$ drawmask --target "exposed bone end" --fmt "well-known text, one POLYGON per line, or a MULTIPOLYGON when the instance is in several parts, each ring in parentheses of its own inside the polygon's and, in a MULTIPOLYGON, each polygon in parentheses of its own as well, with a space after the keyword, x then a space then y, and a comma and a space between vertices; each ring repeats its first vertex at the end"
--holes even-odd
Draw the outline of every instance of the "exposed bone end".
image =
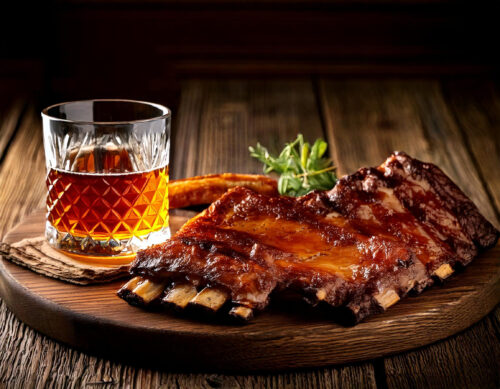
POLYGON ((197 295, 197 291, 195 286, 189 283, 185 283, 183 284, 174 285, 167 293, 166 296, 162 299, 162 303, 166 305, 174 307, 178 309, 184 309, 193 298, 197 295))
POLYGON ((396 303, 400 300, 400 298, 396 291, 393 289, 387 289, 382 292, 375 295, 374 296, 375 299, 380 306, 385 310, 396 303))
POLYGON ((146 280, 141 277, 134 277, 126 283, 118 290, 117 295, 132 305, 136 305, 140 306, 144 304, 141 298, 140 298, 132 292, 139 285, 146 280))
POLYGON ((215 287, 206 287, 201 291, 190 301, 188 305, 194 307, 200 307, 209 312, 217 312, 225 303, 228 299, 229 295, 225 290, 215 287))
POLYGON ((140 277, 134 277, 125 284, 118 292, 118 296, 124 299, 132 305, 138 305, 142 306, 147 305, 160 296, 165 288, 167 282, 156 282, 140 277))
POLYGON ((166 282, 154 282, 148 279, 147 279, 135 288, 131 291, 138 296, 143 300, 146 305, 150 303, 161 295, 165 288, 167 284, 166 282))
POLYGON ((248 321, 253 318, 253 310, 250 308, 243 306, 235 306, 237 307, 233 307, 229 312, 229 315, 239 320, 244 322, 248 321))
POLYGON ((438 277, 439 279, 443 280, 449 277, 454 271, 452 267, 448 264, 444 264, 434 271, 433 275, 438 277))
POLYGON ((323 301, 326 298, 327 294, 326 290, 324 289, 320 289, 316 292, 316 296, 319 301, 323 301))
POLYGON ((145 279, 141 277, 137 276, 131 279, 120 288, 119 292, 124 291, 132 291, 141 283, 145 281, 145 279))

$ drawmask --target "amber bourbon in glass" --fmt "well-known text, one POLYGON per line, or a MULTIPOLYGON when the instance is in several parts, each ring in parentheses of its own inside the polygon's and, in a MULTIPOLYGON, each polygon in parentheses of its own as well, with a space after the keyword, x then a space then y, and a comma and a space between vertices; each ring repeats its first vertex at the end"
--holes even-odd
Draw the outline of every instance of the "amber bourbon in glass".
POLYGON ((52 246, 76 257, 117 261, 132 258, 136 251, 169 238, 168 217, 168 175, 170 120, 170 110, 157 104, 125 100, 90 100, 59 104, 45 109, 42 113, 44 124, 44 142, 47 166, 47 209, 46 238, 52 246))

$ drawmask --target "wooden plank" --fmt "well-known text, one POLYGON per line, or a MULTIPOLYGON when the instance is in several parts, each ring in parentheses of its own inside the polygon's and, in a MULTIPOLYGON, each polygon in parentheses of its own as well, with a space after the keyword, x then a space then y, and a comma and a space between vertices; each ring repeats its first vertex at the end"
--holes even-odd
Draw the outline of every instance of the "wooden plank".
MULTIPOLYGON (((33 108, 29 108, 19 123, 19 127, 0 168, 0 180, 2 187, 0 194, 0 238, 25 215, 43 205, 45 190, 45 165, 42 144, 41 123, 33 108)), ((43 356, 42 337, 15 318, 0 299, 0 366, 0 386, 4 384, 11 387, 34 386, 37 378, 47 378, 45 369, 41 365, 43 356)), ((16 127, 23 104, 18 102, 19 105, 12 110, 9 115, 2 119, 1 126, 10 133, 2 134, 5 146, 16 127)), ((53 341, 47 342, 56 345, 53 341)))
POLYGON ((494 83, 486 81, 468 80, 459 82, 449 82, 445 84, 444 90, 447 97, 447 101, 459 127, 463 132, 466 144, 470 149, 475 163, 483 181, 495 206, 498 219, 500 215, 500 97, 500 90, 494 83))
POLYGON ((0 194, 0 219, 2 223, 0 227, 0 240, 7 231, 20 221, 23 216, 44 205, 45 197, 45 163, 42 139, 41 120, 33 108, 29 108, 22 120, 15 138, 0 168, 0 180, 2 187, 0 194))
POLYGON ((323 136, 320 119, 311 82, 302 80, 288 81, 218 81, 212 80, 206 81, 192 80, 183 84, 178 123, 174 136, 176 140, 173 151, 174 155, 172 167, 174 177, 179 178, 202 174, 229 172, 248 173, 262 173, 262 164, 249 156, 248 147, 259 142, 275 152, 280 151, 286 141, 293 140, 300 131, 311 141, 323 136))
POLYGON ((2 108, 3 108, 0 112, 0 159, 1 161, 7 151, 6 149, 17 128, 24 105, 21 99, 17 99, 7 105, 2 104, 2 108))
POLYGON ((378 82, 362 81, 344 82, 324 81, 319 84, 322 108, 324 114, 328 139, 332 155, 340 174, 348 174, 364 166, 377 166, 394 150, 405 151, 414 157, 425 160, 431 159, 429 151, 430 145, 424 135, 424 131, 419 117, 403 85, 397 82, 378 82), (406 135, 412 133, 411 139, 406 135))
MULTIPOLYGON (((442 95, 439 83, 434 81, 334 81, 322 80, 319 86, 329 141, 333 151, 333 157, 342 172, 351 172, 362 166, 379 164, 392 151, 397 149, 405 151, 415 157, 436 163, 471 197, 486 217, 496 223, 496 216, 473 160, 465 145, 459 128, 442 95)), ((450 386, 461 387, 465 386, 482 387, 485 382, 490 386, 499 379, 494 372, 499 370, 498 346, 494 331, 487 318, 477 325, 465 331, 462 335, 420 350, 385 359, 385 371, 378 376, 385 376, 384 384, 390 387, 450 386), (483 369, 479 364, 490 356, 492 357, 483 369), (464 375, 468 380, 460 382, 464 375)))
POLYGON ((439 388, 449 387, 454 388, 482 388, 493 387, 500 379, 500 345, 490 318, 486 318, 461 334, 452 337, 445 341, 420 349, 385 359, 385 365, 388 388, 414 387, 439 388))

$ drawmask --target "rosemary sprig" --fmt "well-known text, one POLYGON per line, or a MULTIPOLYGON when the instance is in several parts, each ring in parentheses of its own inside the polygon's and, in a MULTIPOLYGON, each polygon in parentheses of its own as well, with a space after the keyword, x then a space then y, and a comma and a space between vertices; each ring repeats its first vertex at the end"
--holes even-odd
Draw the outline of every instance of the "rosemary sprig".
POLYGON ((326 190, 330 189, 335 185, 337 178, 331 160, 324 156, 328 145, 323 139, 317 139, 311 147, 309 143, 305 142, 302 134, 299 134, 293 142, 286 144, 284 148, 278 156, 271 155, 266 148, 259 143, 255 147, 249 147, 250 155, 260 161, 264 164, 264 171, 266 174, 274 171, 280 175, 278 182, 278 190, 280 194, 292 196, 301 196, 313 190, 326 190))

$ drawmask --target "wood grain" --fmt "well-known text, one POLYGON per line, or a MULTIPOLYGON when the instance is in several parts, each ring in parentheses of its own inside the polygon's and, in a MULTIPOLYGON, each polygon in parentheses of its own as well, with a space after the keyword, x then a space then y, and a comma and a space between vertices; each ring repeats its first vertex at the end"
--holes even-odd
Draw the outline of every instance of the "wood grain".
POLYGON ((0 227, 0 238, 24 216, 43 205, 45 193, 45 162, 42 141, 41 123, 33 108, 30 108, 21 122, 19 130, 0 168, 0 181, 2 185, 2 195, 0 201, 0 219, 2 223, 0 227))
POLYGON ((490 318, 486 318, 468 330, 453 337, 444 342, 440 342, 425 348, 412 351, 385 359, 385 364, 388 387, 415 387, 438 388, 448 387, 461 388, 493 388, 500 379, 499 361, 500 357, 500 345, 490 318))
POLYGON ((466 144, 470 149, 474 161, 496 209, 498 219, 500 215, 500 96, 500 92, 492 81, 474 81, 450 82, 445 84, 444 89, 451 110, 455 117, 457 122, 465 137, 466 144))
POLYGON ((248 81, 192 80, 183 84, 178 124, 174 134, 176 139, 172 166, 174 178, 180 178, 203 174, 230 172, 247 173, 262 173, 262 164, 249 156, 248 147, 259 142, 275 153, 280 151, 284 143, 294 139, 301 132, 312 140, 322 136, 321 122, 311 82, 302 80, 289 81, 259 80, 248 81), (197 158, 185 158, 189 155, 197 158))
MULTIPOLYGON (((286 305, 274 304, 245 326, 228 325, 217 321, 202 321, 160 312, 151 312, 130 306, 116 296, 116 292, 124 281, 82 287, 44 277, 4 260, 0 260, 0 292, 8 305, 21 320, 51 337, 78 348, 135 363, 203 371, 216 369, 249 371, 286 369, 300 367, 312 367, 360 361, 418 347, 452 335, 476 322, 489 312, 500 300, 500 246, 486 252, 462 273, 447 282, 444 286, 433 288, 417 298, 404 300, 383 314, 377 315, 353 327, 343 327, 333 322, 326 312, 296 303, 286 305)), ((43 234, 45 216, 41 210, 27 218, 4 238, 8 244, 43 234)), ((174 232, 183 222, 175 223, 174 232)))
POLYGON ((8 104, 4 104, 0 105, 1 110, 0 111, 0 160, 3 158, 7 151, 7 147, 17 128, 21 115, 24 105, 24 103, 20 98, 8 104))

